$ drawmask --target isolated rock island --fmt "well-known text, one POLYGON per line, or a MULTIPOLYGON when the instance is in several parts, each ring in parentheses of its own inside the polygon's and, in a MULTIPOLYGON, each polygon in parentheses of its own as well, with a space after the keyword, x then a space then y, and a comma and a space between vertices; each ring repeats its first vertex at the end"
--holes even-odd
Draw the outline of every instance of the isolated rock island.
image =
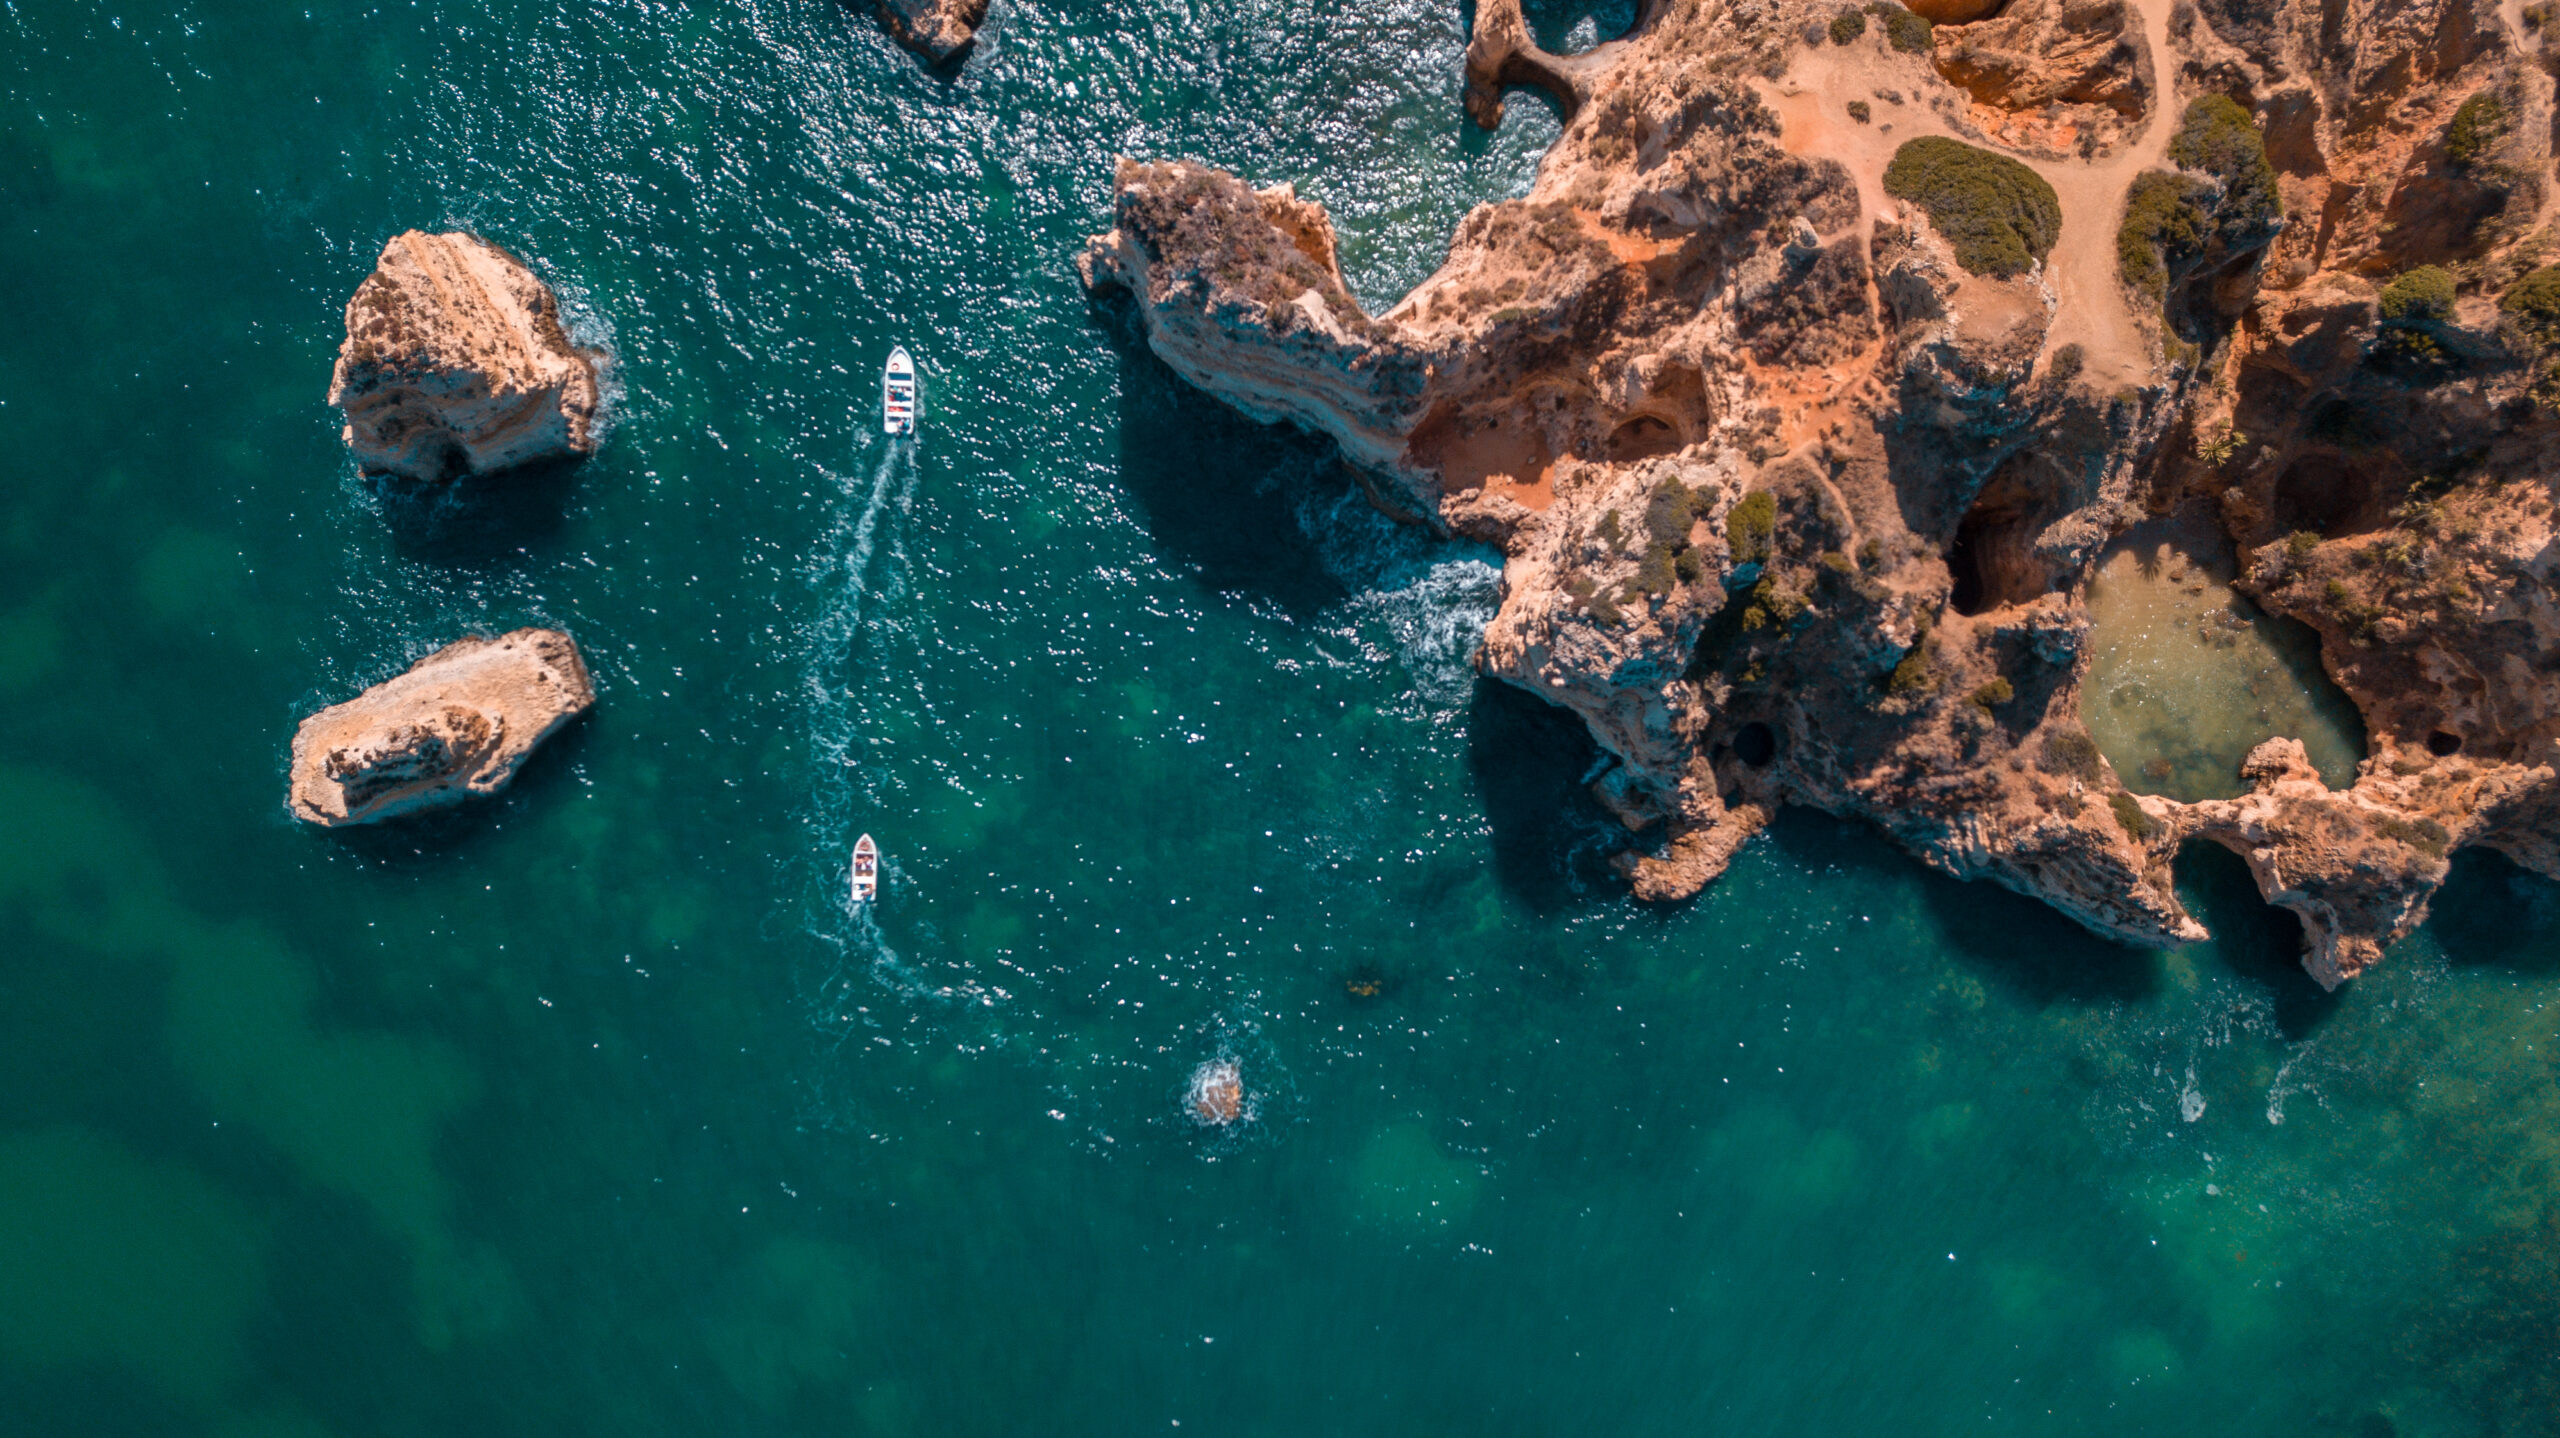
POLYGON ((598 356, 573 344, 561 323, 557 300, 550 288, 513 254, 472 234, 408 231, 394 237, 345 309, 346 332, 327 399, 345 413, 344 439, 364 471, 431 483, 488 474, 542 460, 583 457, 595 451, 599 399, 598 356))
POLYGON ((527 757, 545 739, 592 707, 596 696, 581 654, 569 634, 529 627, 494 638, 466 637, 429 655, 405 673, 305 719, 292 745, 289 806, 297 818, 325 827, 370 823, 501 791, 527 757))
POLYGON ((875 0, 882 20, 895 41, 935 64, 947 62, 968 48, 974 41, 977 27, 985 21, 989 0, 875 0))
POLYGON ((2430 1, 1949 0, 1926 8, 1646 0, 1629 34, 1572 57, 1538 50, 1515 0, 1479 0, 1467 66, 1467 109, 1492 125, 1508 84, 1545 88, 1567 117, 1529 195, 1469 213, 1437 274, 1374 317, 1349 293, 1321 206, 1190 162, 1121 162, 1111 224, 1080 260, 1090 289, 1127 292, 1150 348, 1184 378, 1248 413, 1330 435, 1384 507, 1503 550, 1503 600, 1480 650, 1483 670, 1575 711, 1620 763, 1597 787, 1645 841, 1624 863, 1640 897, 1696 894, 1782 803, 1865 817, 1942 871, 2007 884, 2123 941, 2167 946, 2204 936, 2171 887, 2180 846, 2200 837, 2240 854, 2265 898, 2301 917, 2309 972, 2335 987, 2422 920, 2454 850, 2480 843, 2560 878, 2560 631, 2551 493, 2560 457, 2560 250, 2552 198, 2554 22, 2548 9, 2430 1), (2317 631, 2325 670, 2363 714, 2368 751, 2351 787, 2332 790, 2283 736, 2248 755, 2243 797, 2190 804, 2131 791, 2082 726, 2090 573, 2109 541, 2139 520, 2203 513, 2239 552, 2238 590, 2317 631))

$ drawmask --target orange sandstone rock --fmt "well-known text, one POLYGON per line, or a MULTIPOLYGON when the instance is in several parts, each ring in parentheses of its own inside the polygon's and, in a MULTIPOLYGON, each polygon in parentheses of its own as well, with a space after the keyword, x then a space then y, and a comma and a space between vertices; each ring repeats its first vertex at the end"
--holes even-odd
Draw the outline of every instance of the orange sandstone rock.
POLYGON ((594 705, 594 689, 576 645, 565 632, 528 628, 493 638, 464 638, 429 655, 404 674, 307 718, 297 730, 292 749, 289 806, 297 818, 325 827, 368 823, 497 792, 508 784, 535 746, 594 705))
POLYGON ((878 10, 890 33, 900 44, 936 63, 948 61, 973 44, 977 27, 985 22, 989 0, 877 0, 878 10))
POLYGON ((364 470, 431 482, 498 471, 538 460, 592 454, 599 397, 596 356, 573 345, 560 322, 557 303, 549 288, 516 257, 477 236, 410 231, 394 237, 345 309, 346 330, 328 400, 346 413, 344 439, 364 470))
POLYGON ((1468 59, 1468 110, 1490 124, 1507 83, 1550 89, 1569 117, 1528 195, 1469 213, 1435 274, 1376 317, 1349 296, 1321 210, 1187 162, 1121 164, 1112 222, 1081 261, 1089 288, 1128 293, 1148 344, 1184 377, 1248 412, 1332 436, 1386 505, 1502 548, 1507 563, 1480 667, 1575 712, 1619 763, 1597 788, 1643 840, 1623 864, 1642 899, 1693 895, 1785 803, 1868 818, 1933 867, 2010 886, 2124 941, 2171 945, 2204 935, 2171 887, 2179 843, 2194 837, 2240 851, 2269 899, 2302 916, 2312 974, 2337 984, 2419 920, 2452 849, 2481 842, 2560 878, 2560 559, 2550 522, 2560 439, 2535 374, 2560 397, 2560 352, 2536 359, 2491 295, 2550 249, 2552 81, 2488 9, 2385 0, 2338 27, 2305 0, 2262 29, 2246 6, 2020 0, 1920 57, 1803 40, 1828 9, 1649 2, 1628 36, 1571 57, 1537 49, 1513 0, 1484 0, 1468 59), (2088 575, 2109 538, 2149 511, 2209 502, 2248 560, 2241 587, 2321 630, 2328 669, 2364 713, 2374 753, 2348 791, 2326 791, 2281 741, 2250 756, 2250 795, 2198 806, 2131 794, 2079 725, 2088 575), (2063 235, 2046 263, 2006 281, 1965 273, 1929 218, 1886 197, 1880 174, 1905 139, 1931 133, 1998 145, 2003 116, 2069 118, 2080 106, 2105 143, 2066 146, 2022 123, 2011 137, 2059 195, 2063 235), (2138 172, 2167 165, 2171 126, 2206 86, 2247 106, 2280 172, 2288 223, 2220 227, 2154 298, 2118 278, 2114 232, 2138 172), (2388 331, 2370 279, 2426 255, 2469 264, 2456 315, 2388 331), (2510 98, 2493 150, 2449 177, 2443 138, 2456 106, 2487 88, 2510 98), (1872 100, 1871 124, 1851 123, 1841 96, 1872 100), (2456 185, 2506 187, 2495 211, 2456 185))

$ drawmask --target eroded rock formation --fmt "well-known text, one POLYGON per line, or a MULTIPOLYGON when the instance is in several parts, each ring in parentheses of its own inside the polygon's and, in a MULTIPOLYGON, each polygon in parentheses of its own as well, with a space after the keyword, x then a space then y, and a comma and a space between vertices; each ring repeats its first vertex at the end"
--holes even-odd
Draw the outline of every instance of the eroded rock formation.
POLYGON ((509 783, 524 760, 543 740, 594 705, 594 690, 577 647, 566 633, 529 627, 495 638, 465 638, 432 653, 404 674, 307 718, 297 730, 292 749, 289 806, 297 818, 327 827, 374 822, 499 791, 509 783))
POLYGON ((2549 48, 2484 8, 2379 0, 2339 11, 2292 0, 2222 36, 2217 16, 2153 0, 2020 0, 1922 47, 1830 20, 1836 7, 1677 0, 1643 6, 1631 34, 1576 57, 1538 50, 1514 0, 1481 0, 1467 63, 1469 112, 1492 124, 1505 83, 1547 87, 1569 115, 1528 196, 1471 212, 1437 273, 1373 318, 1343 284, 1326 216, 1291 193, 1181 162, 1121 164, 1112 223, 1081 260, 1088 287, 1130 294, 1149 345, 1183 376, 1251 413, 1333 436, 1390 508, 1502 548, 1505 597, 1480 650, 1483 670, 1574 710, 1620 763, 1597 788, 1646 842, 1624 864, 1640 897, 1692 895, 1785 803, 1868 817, 1933 866, 2037 895, 2104 934, 2155 945, 2202 936, 2170 885, 2180 843, 2201 838, 2241 853, 2268 899, 2303 916, 2308 968, 2335 985, 2421 919, 2453 849, 2480 842, 2560 878, 2560 617, 2551 613, 2553 469, 2560 466, 2560 277, 2549 316, 2494 297, 2552 258, 2549 48), (2131 793, 2079 724, 2089 570, 2110 537, 2148 513, 2211 503, 2245 555, 2243 587, 2320 628, 2330 671, 2364 712, 2374 751, 2351 790, 2327 791, 2287 740, 2250 755, 2246 797, 2193 806, 2131 793), (2025 272, 1960 263, 1987 250, 1961 174, 1922 205, 1890 198, 1887 162, 1928 134, 2011 150, 2048 182, 2062 238, 2038 250, 2046 218, 2024 217, 2025 272), (2418 311, 2373 282, 2422 255, 2465 267, 2418 311), (2503 95, 2497 124, 2454 125, 2467 94, 2503 95), (2045 117, 2043 130, 2008 130, 1984 108, 2045 117))
POLYGON ((570 342, 551 290, 516 257, 476 236, 408 231, 394 237, 345 309, 346 335, 336 365, 328 400, 346 413, 344 439, 365 471, 434 482, 499 471, 543 459, 584 456, 594 451, 599 394, 596 356, 570 342))
POLYGON ((897 42, 936 64, 947 62, 970 46, 988 11, 988 0, 876 0, 883 23, 897 42))

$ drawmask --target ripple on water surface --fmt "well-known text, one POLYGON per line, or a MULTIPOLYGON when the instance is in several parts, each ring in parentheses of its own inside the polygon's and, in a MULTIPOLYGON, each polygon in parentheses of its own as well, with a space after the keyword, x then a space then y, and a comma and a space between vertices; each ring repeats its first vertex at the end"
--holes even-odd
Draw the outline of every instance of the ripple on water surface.
POLYGON ((2234 796, 2243 791, 2237 768, 2250 749, 2271 736, 2298 737, 2326 783, 2336 788, 2350 783, 2364 752, 2361 718, 2321 668, 2316 636, 2299 624, 2263 611, 2230 588, 2233 563, 2226 541, 2198 516, 2181 515, 2128 530, 2102 559, 2088 591, 2094 649, 2083 711, 2091 735, 2131 789, 2187 801, 2234 796))

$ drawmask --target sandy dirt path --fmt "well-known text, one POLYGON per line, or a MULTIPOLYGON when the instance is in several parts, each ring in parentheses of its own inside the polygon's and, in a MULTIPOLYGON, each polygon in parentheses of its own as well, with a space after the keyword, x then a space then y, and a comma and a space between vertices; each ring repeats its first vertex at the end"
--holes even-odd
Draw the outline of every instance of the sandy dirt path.
MULTIPOLYGON (((2102 392, 2151 382, 2153 371, 2149 335, 2117 277, 2114 239, 2126 193, 2139 172, 2165 166, 2165 153, 2181 107, 2170 93, 2167 22, 2173 0, 2133 0, 2144 31, 2153 104, 2139 131, 2112 155, 2088 162, 2042 160, 1992 144, 1985 146, 2025 162, 2054 186, 2062 212, 2062 229, 2044 275, 2059 301, 2047 348, 2079 344, 2088 382, 2102 392)), ((1936 134, 1962 139, 1949 121, 1965 100, 1920 56, 1903 56, 1872 41, 1807 51, 1785 78, 1760 87, 1782 122, 1782 143, 1793 152, 1840 159, 1856 177, 1867 222, 1897 205, 1883 190, 1882 176, 1897 147, 1915 137, 1936 134), (1850 100, 1866 100, 1873 109, 1873 124, 1857 124, 1845 111, 1850 100), (1878 97, 1878 93, 1902 95, 1900 104, 1878 97)))

